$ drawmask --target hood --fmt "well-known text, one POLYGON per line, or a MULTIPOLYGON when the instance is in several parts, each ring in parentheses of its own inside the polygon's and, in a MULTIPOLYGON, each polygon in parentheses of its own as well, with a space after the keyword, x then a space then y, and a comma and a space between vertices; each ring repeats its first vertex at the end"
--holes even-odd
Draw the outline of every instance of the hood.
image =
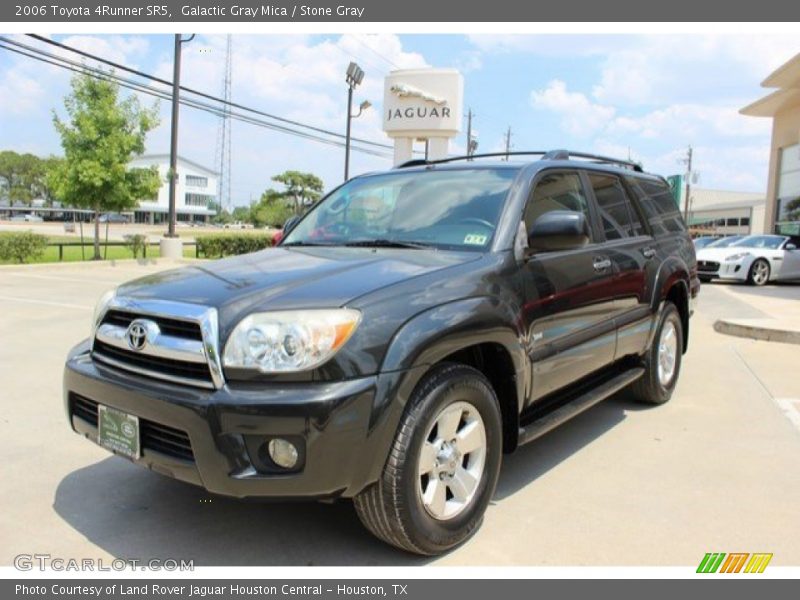
POLYGON ((470 252, 448 252, 410 249, 337 248, 282 248, 278 247, 251 254, 189 266, 154 274, 122 285, 118 290, 119 295, 133 298, 170 300, 216 307, 221 313, 238 314, 257 309, 277 310, 283 309, 335 307, 346 305, 360 296, 402 281, 479 259, 482 254, 470 252))
POLYGON ((729 256, 749 251, 752 252, 753 248, 739 247, 728 247, 724 248, 705 248, 697 251, 696 256, 698 261, 713 261, 720 262, 729 256))

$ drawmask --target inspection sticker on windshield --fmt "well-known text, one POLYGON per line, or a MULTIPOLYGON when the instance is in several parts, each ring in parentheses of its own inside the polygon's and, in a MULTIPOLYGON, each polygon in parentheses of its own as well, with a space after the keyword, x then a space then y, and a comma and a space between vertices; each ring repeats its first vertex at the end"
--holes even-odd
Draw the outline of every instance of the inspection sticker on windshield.
POLYGON ((477 245, 485 245, 487 240, 487 235, 479 234, 467 234, 464 239, 464 244, 477 245))

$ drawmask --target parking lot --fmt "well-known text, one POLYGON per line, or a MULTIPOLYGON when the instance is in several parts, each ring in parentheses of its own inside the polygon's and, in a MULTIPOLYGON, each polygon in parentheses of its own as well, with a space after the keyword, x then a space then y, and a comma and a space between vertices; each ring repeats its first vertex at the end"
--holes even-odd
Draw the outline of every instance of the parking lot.
MULTIPOLYGON (((730 337, 712 330, 718 318, 772 318, 769 299, 800 299, 800 285, 771 286, 758 289, 722 284, 703 285, 677 392, 666 406, 645 408, 615 396, 505 459, 497 491, 481 531, 464 546, 431 562, 452 565, 696 565, 706 552, 774 552, 773 566, 800 564, 800 378, 800 346, 730 337)), ((8 565, 18 553, 47 553, 57 557, 192 558, 196 565, 386 565, 425 564, 428 560, 403 554, 379 543, 362 528, 350 503, 270 503, 211 497, 200 489, 149 472, 90 444, 70 431, 62 408, 61 387, 62 364, 69 347, 87 335, 93 304, 103 291, 120 282, 168 266, 125 262, 0 268, 0 340, 2 490, 0 494, 0 564, 8 565)))

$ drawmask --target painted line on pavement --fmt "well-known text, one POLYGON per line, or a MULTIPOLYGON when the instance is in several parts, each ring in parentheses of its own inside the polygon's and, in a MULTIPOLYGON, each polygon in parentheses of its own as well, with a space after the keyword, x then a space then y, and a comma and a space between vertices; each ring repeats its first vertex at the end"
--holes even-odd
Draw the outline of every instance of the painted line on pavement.
POLYGON ((800 399, 786 398, 776 398, 774 399, 778 406, 797 429, 800 430, 800 399))
POLYGON ((24 304, 36 304, 41 305, 84 310, 93 310, 93 308, 89 306, 64 303, 41 300, 37 300, 25 298, 6 296, 0 295, 0 300, 23 303, 24 304))

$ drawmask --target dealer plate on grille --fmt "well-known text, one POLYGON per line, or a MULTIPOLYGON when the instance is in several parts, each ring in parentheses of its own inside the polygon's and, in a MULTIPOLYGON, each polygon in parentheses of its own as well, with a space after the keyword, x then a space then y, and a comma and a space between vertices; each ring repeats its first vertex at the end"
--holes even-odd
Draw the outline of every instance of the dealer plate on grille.
POLYGON ((103 405, 98 405, 98 444, 115 452, 135 459, 140 457, 139 419, 135 416, 103 405))

